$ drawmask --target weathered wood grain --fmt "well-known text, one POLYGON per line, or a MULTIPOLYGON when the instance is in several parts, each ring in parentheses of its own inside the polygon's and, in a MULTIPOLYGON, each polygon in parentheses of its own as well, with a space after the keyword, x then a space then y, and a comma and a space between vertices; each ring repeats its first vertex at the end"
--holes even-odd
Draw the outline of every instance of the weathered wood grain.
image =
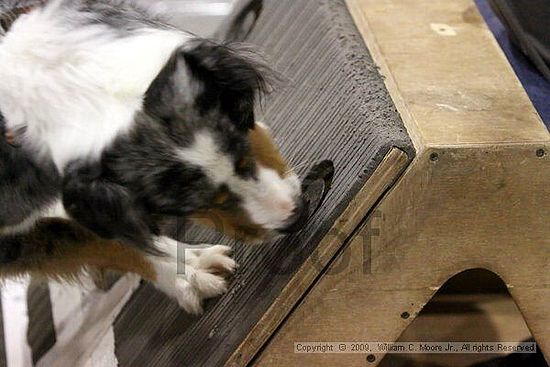
MULTIPOLYGON (((443 1, 347 0, 358 26, 385 78, 385 82, 419 153, 399 182, 383 199, 362 229, 319 280, 273 337, 256 361, 257 366, 299 365, 304 366, 366 366, 365 355, 341 354, 293 354, 294 341, 394 341, 446 280, 465 269, 484 268, 497 273, 506 283, 533 334, 546 355, 550 354, 550 313, 546 305, 550 297, 550 229, 547 223, 550 216, 550 135, 537 115, 508 63, 481 19, 472 0, 443 1)), ((379 355, 371 365, 377 365, 383 355, 379 355)))

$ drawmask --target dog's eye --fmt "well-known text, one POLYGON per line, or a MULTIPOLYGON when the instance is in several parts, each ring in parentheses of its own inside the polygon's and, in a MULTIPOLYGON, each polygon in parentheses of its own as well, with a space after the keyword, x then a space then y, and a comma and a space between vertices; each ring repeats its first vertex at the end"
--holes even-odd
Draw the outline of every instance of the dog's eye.
POLYGON ((250 156, 245 156, 237 161, 235 168, 236 172, 240 175, 245 176, 252 176, 254 175, 255 167, 255 163, 254 159, 250 156))
POLYGON ((247 168, 250 164, 249 159, 245 158, 241 158, 238 162, 237 165, 237 169, 239 170, 243 170, 247 168))
POLYGON ((229 197, 229 193, 226 191, 222 191, 215 196, 214 201, 215 204, 220 206, 224 204, 228 201, 229 197))

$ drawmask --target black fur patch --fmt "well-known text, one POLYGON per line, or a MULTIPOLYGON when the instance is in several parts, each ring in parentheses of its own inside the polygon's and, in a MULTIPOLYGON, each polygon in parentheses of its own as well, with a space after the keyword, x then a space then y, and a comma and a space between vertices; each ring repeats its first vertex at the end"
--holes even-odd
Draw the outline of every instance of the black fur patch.
POLYGON ((201 93, 196 97, 196 104, 200 111, 209 111, 214 106, 219 107, 240 129, 252 129, 255 123, 254 112, 257 97, 268 90, 269 83, 267 78, 270 72, 266 65, 259 60, 258 55, 248 47, 240 44, 218 44, 212 41, 204 40, 195 40, 193 46, 186 46, 183 56, 193 74, 204 86, 201 93))
POLYGON ((243 44, 219 44, 213 41, 197 38, 176 51, 150 88, 146 94, 145 105, 146 110, 162 118, 175 113, 174 106, 180 106, 185 99, 193 98, 194 106, 200 113, 205 114, 215 109, 224 114, 239 128, 245 130, 253 128, 255 122, 254 117, 254 110, 258 97, 268 92, 271 84, 277 79, 274 72, 268 68, 259 55, 243 44), (198 94, 190 96, 189 90, 198 89, 198 94))
MULTIPOLYGON (((0 227, 16 225, 21 222, 37 209, 41 208, 54 201, 57 196, 60 185, 60 179, 53 163, 47 162, 37 165, 22 149, 17 149, 8 144, 2 134, 0 138, 0 227)), ((3 118, 0 112, 0 131, 5 127, 3 118)))
POLYGON ((8 264, 12 263, 16 261, 20 258, 22 251, 23 244, 20 238, 16 236, 10 236, 6 237, 0 238, 0 264, 8 264))
POLYGON ((152 252, 151 229, 146 222, 146 214, 132 194, 124 187, 103 177, 100 165, 96 164, 86 164, 75 160, 66 170, 63 180, 63 205, 70 216, 79 223, 104 238, 111 239, 117 239, 135 246, 148 252, 152 252))

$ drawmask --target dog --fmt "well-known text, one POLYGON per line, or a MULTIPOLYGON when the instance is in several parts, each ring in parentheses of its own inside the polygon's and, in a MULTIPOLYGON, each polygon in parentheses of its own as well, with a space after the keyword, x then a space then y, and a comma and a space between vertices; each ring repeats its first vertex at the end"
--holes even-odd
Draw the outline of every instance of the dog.
POLYGON ((0 43, 0 109, 5 138, 0 140, 0 276, 7 277, 28 273, 52 278, 73 279, 83 272, 105 269, 136 273, 176 300, 188 312, 201 314, 203 300, 223 294, 227 289, 226 276, 237 268, 229 247, 217 245, 201 249, 186 248, 184 260, 177 260, 177 242, 160 234, 159 229, 164 219, 176 216, 208 225, 238 239, 254 241, 299 230, 307 220, 309 210, 299 179, 279 152, 266 126, 255 121, 254 108, 259 97, 268 91, 272 72, 249 47, 237 44, 220 44, 177 29, 128 1, 96 0, 55 0, 49 1, 9 0, 0 6, 2 12, 0 43), (178 265, 185 271, 178 275, 178 265))

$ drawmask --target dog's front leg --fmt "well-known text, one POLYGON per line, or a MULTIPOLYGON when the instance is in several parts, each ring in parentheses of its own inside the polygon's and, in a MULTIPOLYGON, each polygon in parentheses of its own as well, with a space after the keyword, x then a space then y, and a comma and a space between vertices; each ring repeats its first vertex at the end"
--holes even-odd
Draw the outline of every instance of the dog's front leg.
POLYGON ((221 245, 207 246, 191 246, 166 237, 156 237, 155 242, 155 247, 168 255, 163 257, 151 255, 147 257, 155 269, 156 277, 155 286, 168 295, 176 299, 181 307, 190 313, 197 314, 202 313, 202 306, 203 300, 219 296, 227 291, 227 282, 226 277, 234 272, 236 268, 236 263, 230 256, 232 252, 230 247, 221 245))

